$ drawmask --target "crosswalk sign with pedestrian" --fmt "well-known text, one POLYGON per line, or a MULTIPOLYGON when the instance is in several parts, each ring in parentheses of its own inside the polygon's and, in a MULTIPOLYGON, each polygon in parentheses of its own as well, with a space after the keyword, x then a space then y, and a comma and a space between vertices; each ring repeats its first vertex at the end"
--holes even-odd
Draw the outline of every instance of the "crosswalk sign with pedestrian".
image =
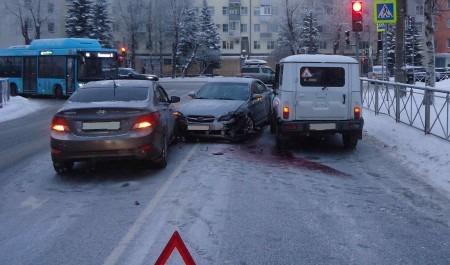
POLYGON ((376 1, 374 4, 374 22, 378 24, 387 23, 395 23, 397 19, 396 8, 396 1, 394 0, 386 0, 384 1, 376 1))

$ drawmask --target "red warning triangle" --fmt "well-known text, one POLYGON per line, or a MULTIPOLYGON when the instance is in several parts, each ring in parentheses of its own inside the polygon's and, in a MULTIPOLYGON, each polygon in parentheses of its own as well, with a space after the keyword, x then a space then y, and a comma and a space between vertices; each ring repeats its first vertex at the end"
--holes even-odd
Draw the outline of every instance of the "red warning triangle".
POLYGON ((182 239, 177 231, 174 232, 174 233, 163 250, 158 259, 155 263, 155 265, 164 265, 167 261, 175 248, 177 248, 177 249, 186 265, 194 265, 196 264, 189 252, 187 248, 182 239))

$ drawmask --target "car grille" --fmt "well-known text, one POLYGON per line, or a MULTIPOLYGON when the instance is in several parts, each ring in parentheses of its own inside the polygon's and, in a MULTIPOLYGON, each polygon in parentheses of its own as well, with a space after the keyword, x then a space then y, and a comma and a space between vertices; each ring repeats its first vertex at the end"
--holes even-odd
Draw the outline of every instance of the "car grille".
POLYGON ((188 122, 195 123, 212 123, 215 119, 215 117, 213 116, 188 116, 187 119, 188 122))

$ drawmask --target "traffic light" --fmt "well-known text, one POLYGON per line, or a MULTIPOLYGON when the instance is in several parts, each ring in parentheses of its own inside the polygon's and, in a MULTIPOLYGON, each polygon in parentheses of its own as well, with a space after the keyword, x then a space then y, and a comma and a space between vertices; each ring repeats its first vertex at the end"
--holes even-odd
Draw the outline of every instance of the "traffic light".
POLYGON ((350 45, 350 31, 345 31, 345 42, 348 44, 346 45, 350 45))
POLYGON ((126 49, 127 48, 123 47, 121 49, 121 55, 122 57, 126 57, 126 49))
POLYGON ((360 32, 363 30, 362 23, 362 1, 352 1, 352 31, 356 32, 360 32))

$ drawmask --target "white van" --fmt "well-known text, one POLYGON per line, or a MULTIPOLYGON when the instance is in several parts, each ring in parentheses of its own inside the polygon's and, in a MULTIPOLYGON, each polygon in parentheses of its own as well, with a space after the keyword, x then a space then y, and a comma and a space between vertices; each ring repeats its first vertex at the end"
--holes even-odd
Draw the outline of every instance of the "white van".
POLYGON ((359 65, 357 61, 350 57, 338 55, 295 55, 284 58, 280 61, 276 68, 274 91, 275 95, 273 107, 273 115, 271 121, 271 132, 276 133, 278 146, 286 146, 298 136, 328 135, 338 133, 342 134, 343 143, 346 148, 355 148, 359 139, 362 139, 362 131, 364 123, 362 115, 362 99, 359 75, 359 65))

